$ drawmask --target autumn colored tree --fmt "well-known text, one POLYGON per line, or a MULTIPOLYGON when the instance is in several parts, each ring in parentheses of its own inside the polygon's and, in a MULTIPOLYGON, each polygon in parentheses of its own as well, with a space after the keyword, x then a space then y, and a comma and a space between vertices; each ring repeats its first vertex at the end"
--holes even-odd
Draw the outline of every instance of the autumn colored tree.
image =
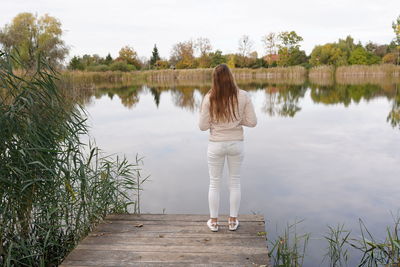
POLYGON ((209 53, 211 52, 212 48, 210 40, 207 38, 201 37, 197 39, 195 43, 195 48, 199 51, 198 66, 201 68, 206 68, 210 67, 211 63, 211 59, 209 53))
POLYGON ((157 69, 168 69, 169 67, 169 62, 166 60, 159 60, 155 63, 154 67, 157 69))
POLYGON ((316 45, 312 51, 310 58, 310 64, 314 66, 325 65, 332 65, 336 66, 347 65, 347 54, 342 50, 338 47, 337 43, 328 43, 324 45, 316 45))
POLYGON ((175 67, 180 69, 187 68, 194 68, 196 67, 196 63, 194 53, 194 44, 192 40, 184 42, 180 42, 174 45, 172 49, 170 61, 172 65, 175 65, 175 67))
POLYGON ((130 65, 133 65, 136 69, 140 69, 141 67, 141 65, 136 52, 132 47, 128 46, 125 46, 121 48, 119 52, 119 57, 115 60, 120 61, 122 61, 130 65))
POLYGON ((398 46, 396 47, 397 57, 397 64, 400 64, 400 15, 399 15, 396 20, 392 23, 392 27, 395 34, 395 36, 394 43, 398 46))
POLYGON ((47 14, 40 17, 31 13, 21 13, 14 17, 10 24, 6 24, 3 28, 0 29, 0 42, 2 49, 11 54, 19 53, 19 58, 24 65, 28 68, 34 67, 39 54, 43 57, 47 59, 48 63, 53 66, 60 66, 68 53, 68 49, 63 40, 61 39, 63 32, 61 28, 61 22, 57 19, 47 14))

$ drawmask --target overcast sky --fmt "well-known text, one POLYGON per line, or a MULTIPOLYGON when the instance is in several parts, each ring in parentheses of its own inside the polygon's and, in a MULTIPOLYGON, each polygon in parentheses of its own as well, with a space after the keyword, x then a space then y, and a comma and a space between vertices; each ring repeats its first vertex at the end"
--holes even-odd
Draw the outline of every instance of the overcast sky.
POLYGON ((130 45, 137 51, 140 57, 149 57, 154 44, 157 44, 161 57, 168 58, 173 44, 182 41, 204 37, 209 38, 214 50, 219 49, 226 53, 237 52, 239 38, 245 34, 250 36, 259 55, 265 53, 260 39, 267 33, 294 30, 303 37, 302 48, 309 54, 315 45, 333 42, 350 34, 355 40, 365 43, 370 40, 379 43, 389 43, 394 36, 391 24, 400 13, 400 0, 327 0, 278 0, 274 1, 260 0, 232 1, 224 0, 170 0, 166 1, 158 0, 127 1, 121 0, 70 0, 66 1, 52 0, 1 0, 0 19, 1 28, 20 12, 30 12, 42 15, 46 13, 61 20, 65 43, 71 48, 70 55, 97 54, 104 57, 109 51, 114 58, 122 46, 130 45))

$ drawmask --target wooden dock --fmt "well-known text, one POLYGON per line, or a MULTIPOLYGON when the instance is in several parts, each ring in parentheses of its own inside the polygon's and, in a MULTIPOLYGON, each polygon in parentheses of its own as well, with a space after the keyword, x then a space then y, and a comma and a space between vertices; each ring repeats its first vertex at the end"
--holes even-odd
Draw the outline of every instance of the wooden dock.
POLYGON ((97 226, 94 231, 81 241, 78 245, 66 258, 60 266, 64 267, 71 266, 209 266, 269 266, 265 234, 265 224, 263 216, 257 215, 239 215, 240 227, 234 232, 228 230, 226 215, 219 218, 221 224, 218 232, 211 232, 206 225, 208 215, 168 214, 146 214, 136 215, 126 214, 120 215, 114 214, 106 217, 104 221, 97 226))

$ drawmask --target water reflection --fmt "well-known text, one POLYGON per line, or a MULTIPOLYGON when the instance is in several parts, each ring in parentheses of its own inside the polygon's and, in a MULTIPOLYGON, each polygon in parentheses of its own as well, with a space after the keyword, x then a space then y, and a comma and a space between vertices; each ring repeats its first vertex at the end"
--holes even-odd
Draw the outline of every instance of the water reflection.
MULTIPOLYGON (((387 121, 394 127, 400 126, 400 101, 399 84, 395 83, 371 84, 360 84, 357 79, 354 84, 343 84, 326 82, 321 84, 307 83, 300 84, 298 83, 291 84, 281 83, 256 83, 238 84, 241 88, 250 92, 260 90, 265 92, 265 100, 262 109, 267 115, 271 116, 294 117, 302 110, 301 101, 306 97, 308 90, 312 103, 330 105, 341 104, 347 107, 353 103, 357 104, 363 101, 369 101, 381 97, 385 98, 392 102, 392 107, 387 116, 387 121)), ((81 94, 74 93, 75 98, 78 98, 80 103, 87 104, 91 101, 92 94, 98 99, 105 95, 112 99, 116 95, 120 100, 122 105, 129 109, 134 108, 140 100, 140 95, 150 93, 153 97, 154 103, 158 108, 163 91, 171 93, 174 105, 191 112, 198 112, 202 97, 208 92, 210 83, 203 83, 198 86, 190 85, 181 85, 173 84, 169 86, 139 85, 116 87, 101 87, 97 89, 86 90, 82 90, 81 94)))
POLYGON ((286 117, 293 117, 301 110, 300 101, 304 97, 307 90, 306 85, 271 85, 264 88, 265 92, 266 98, 265 104, 263 109, 268 115, 272 116, 276 115, 286 117))

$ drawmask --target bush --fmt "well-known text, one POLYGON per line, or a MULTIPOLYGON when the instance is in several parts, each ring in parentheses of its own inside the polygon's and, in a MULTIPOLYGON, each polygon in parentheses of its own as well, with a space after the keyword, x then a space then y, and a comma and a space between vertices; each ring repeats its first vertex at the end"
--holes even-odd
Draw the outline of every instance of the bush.
POLYGON ((91 65, 93 66, 89 66, 85 69, 88 71, 100 72, 109 71, 110 69, 111 68, 107 65, 91 65))
POLYGON ((115 71, 122 71, 126 72, 127 71, 131 71, 136 70, 135 66, 122 61, 116 61, 110 65, 110 70, 115 71))

